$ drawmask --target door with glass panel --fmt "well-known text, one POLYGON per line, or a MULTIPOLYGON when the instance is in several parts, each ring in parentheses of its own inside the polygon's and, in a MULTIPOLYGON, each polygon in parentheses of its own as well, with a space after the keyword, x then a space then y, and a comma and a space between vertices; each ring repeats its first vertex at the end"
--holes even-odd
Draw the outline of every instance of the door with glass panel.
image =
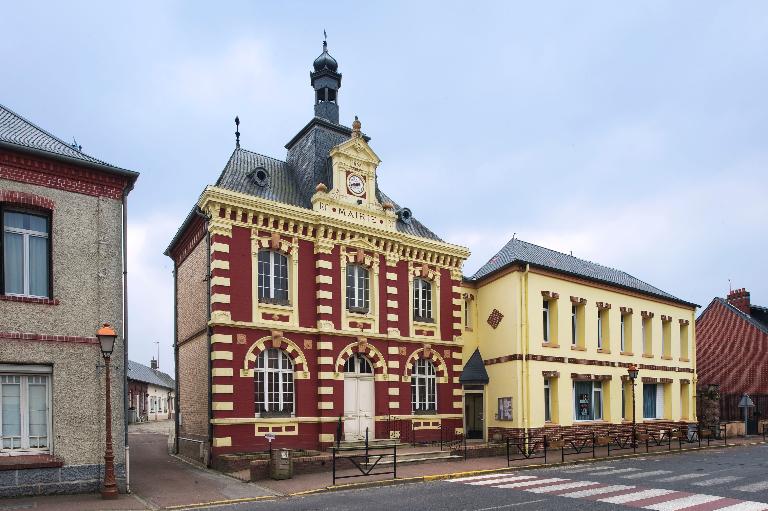
POLYGON ((360 355, 351 355, 345 364, 344 385, 344 440, 361 440, 365 438, 366 428, 368 429, 370 439, 375 438, 374 425, 374 378, 372 366, 369 360, 360 355))
POLYGON ((464 399, 465 403, 466 439, 482 439, 484 431, 483 422, 483 393, 465 393, 464 399))

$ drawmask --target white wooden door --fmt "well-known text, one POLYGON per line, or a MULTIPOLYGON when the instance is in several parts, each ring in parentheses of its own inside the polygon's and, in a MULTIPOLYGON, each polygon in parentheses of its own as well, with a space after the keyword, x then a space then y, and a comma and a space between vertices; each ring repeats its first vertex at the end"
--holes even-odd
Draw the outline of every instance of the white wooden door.
POLYGON ((374 418, 374 381, 372 377, 358 377, 358 419, 360 426, 360 434, 364 439, 366 430, 368 428, 370 440, 375 439, 374 418))
POLYGON ((347 374, 344 381, 344 440, 364 440, 367 427, 369 431, 369 439, 374 439, 374 381, 372 377, 347 374))
POLYGON ((359 440, 360 422, 357 407, 358 400, 357 396, 358 392, 358 385, 357 387, 358 378, 349 375, 345 375, 344 386, 344 440, 359 440))

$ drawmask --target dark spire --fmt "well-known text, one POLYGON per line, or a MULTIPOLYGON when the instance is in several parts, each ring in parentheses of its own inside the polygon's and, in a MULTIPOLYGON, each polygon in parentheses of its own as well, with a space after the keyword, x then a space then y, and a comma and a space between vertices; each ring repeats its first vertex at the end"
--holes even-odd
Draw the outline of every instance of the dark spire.
POLYGON ((342 75, 338 71, 338 62, 329 54, 328 49, 326 33, 324 29, 323 52, 317 57, 313 63, 313 69, 315 70, 310 73, 311 83, 315 91, 315 116, 325 119, 338 124, 339 120, 338 97, 338 89, 340 88, 342 75))
POLYGON ((240 149, 240 137, 239 126, 240 122, 238 116, 237 115, 235 119, 236 129, 236 133, 235 131, 236 139, 236 148, 240 149))

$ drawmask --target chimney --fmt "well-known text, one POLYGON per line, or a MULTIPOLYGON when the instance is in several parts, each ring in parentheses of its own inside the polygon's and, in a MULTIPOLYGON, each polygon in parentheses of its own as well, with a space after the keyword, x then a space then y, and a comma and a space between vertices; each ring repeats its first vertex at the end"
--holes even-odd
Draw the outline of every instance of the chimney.
POLYGON ((727 300, 729 304, 735 307, 741 311, 749 315, 751 312, 750 293, 744 288, 731 291, 728 295, 727 300))
POLYGON ((156 370, 158 369, 158 365, 157 360, 153 357, 150 364, 151 369, 156 370))

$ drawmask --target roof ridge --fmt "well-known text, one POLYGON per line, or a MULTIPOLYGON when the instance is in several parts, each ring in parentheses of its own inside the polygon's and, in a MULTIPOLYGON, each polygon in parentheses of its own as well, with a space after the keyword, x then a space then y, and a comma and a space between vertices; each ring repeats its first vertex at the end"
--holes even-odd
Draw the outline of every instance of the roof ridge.
MULTIPOLYGON (((0 108, 6 111, 20 120, 26 123, 70 149, 87 158, 93 159, 95 163, 99 163, 111 167, 117 168, 116 166, 84 152, 81 150, 75 148, 58 137, 11 109, 0 103, 0 108)), ((13 142, 9 142, 24 147, 24 145, 13 142)), ((45 152, 51 152, 50 150, 45 152)))
POLYGON ((235 151, 241 150, 239 151, 241 151, 250 153, 258 156, 276 161, 282 163, 288 163, 284 160, 283 160, 254 151, 248 149, 240 148, 236 148, 235 151))
MULTIPOLYGON (((751 317, 751 315, 744 312, 739 309, 730 303, 729 303, 727 299, 722 297, 715 297, 713 301, 719 301, 729 309, 741 317, 749 323, 760 330, 760 331, 768 335, 768 329, 763 324, 751 317)), ((699 316, 700 318, 706 311, 706 310, 699 316)))

